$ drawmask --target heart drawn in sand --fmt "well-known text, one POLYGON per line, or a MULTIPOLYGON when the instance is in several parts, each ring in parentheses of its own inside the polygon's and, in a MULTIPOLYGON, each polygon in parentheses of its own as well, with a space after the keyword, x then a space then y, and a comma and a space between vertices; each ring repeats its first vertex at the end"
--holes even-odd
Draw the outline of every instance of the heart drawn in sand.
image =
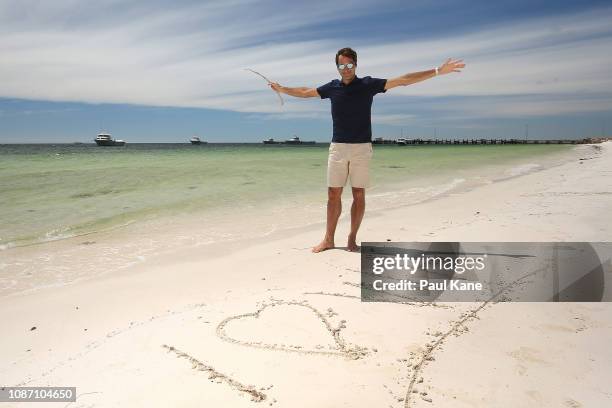
POLYGON ((255 312, 228 317, 217 326, 217 334, 222 340, 232 343, 252 347, 273 350, 311 354, 337 355, 353 359, 357 359, 367 355, 367 349, 357 346, 349 346, 340 335, 341 330, 345 327, 343 320, 336 328, 327 318, 324 314, 306 302, 300 302, 276 300, 271 303, 263 304, 255 312))

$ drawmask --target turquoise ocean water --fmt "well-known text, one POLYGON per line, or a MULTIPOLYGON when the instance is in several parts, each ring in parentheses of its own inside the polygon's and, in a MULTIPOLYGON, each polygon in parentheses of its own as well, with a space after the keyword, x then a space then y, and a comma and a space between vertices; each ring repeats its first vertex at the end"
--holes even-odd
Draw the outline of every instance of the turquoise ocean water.
MULTIPOLYGON (((184 213, 200 213, 221 208, 239 210, 297 199, 325 189, 326 158, 328 145, 306 146, 268 146, 256 144, 233 145, 215 144, 195 146, 184 144, 134 144, 123 147, 100 147, 93 145, 4 145, 0 146, 0 213, 3 219, 0 229, 0 244, 9 247, 73 236, 165 215, 184 213)), ((501 146, 377 146, 372 166, 373 185, 383 187, 418 179, 445 176, 459 177, 466 171, 481 167, 533 161, 544 154, 568 150, 567 146, 536 146, 505 145, 501 146)))
MULTIPOLYGON (((129 144, 123 147, 99 147, 93 144, 0 145, 0 259, 0 275, 34 274, 54 264, 53 274, 60 275, 68 269, 57 258, 60 251, 51 245, 56 242, 80 240, 79 244, 97 243, 96 234, 128 234, 131 247, 122 247, 119 243, 96 249, 96 256, 126 264, 145 257, 164 248, 211 243, 238 238, 263 236, 277 230, 325 221, 327 143, 310 146, 294 146, 251 144, 211 144, 195 146, 188 144, 129 144), (37 247, 27 254, 23 248, 37 247)), ((383 209, 420 202, 450 192, 537 170, 563 158, 573 147, 565 145, 413 146, 375 145, 371 170, 373 187, 368 190, 368 210, 383 209)), ((349 198, 351 189, 346 189, 344 197, 349 198)), ((81 244, 79 255, 86 250, 81 244)))

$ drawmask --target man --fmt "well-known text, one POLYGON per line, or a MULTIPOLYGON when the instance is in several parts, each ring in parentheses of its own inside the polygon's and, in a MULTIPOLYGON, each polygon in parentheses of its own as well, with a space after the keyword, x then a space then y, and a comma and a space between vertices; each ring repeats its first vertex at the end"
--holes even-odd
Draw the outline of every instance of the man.
POLYGON ((326 234, 321 243, 312 248, 313 253, 335 248, 334 238, 336 228, 341 211, 341 196, 344 185, 350 179, 352 188, 353 202, 351 208, 351 228, 346 246, 349 251, 359 251, 356 238, 365 210, 365 190, 369 185, 369 163, 372 156, 371 131, 371 107, 374 95, 385 92, 391 88, 413 84, 440 75, 456 72, 465 67, 461 60, 454 61, 450 58, 439 67, 426 71, 410 73, 389 80, 368 77, 360 78, 356 76, 357 58, 356 52, 350 48, 342 48, 336 54, 335 63, 342 80, 334 80, 318 88, 288 88, 275 83, 269 84, 273 89, 292 96, 306 98, 311 97, 330 98, 333 123, 333 136, 329 151, 327 175, 328 191, 326 234))

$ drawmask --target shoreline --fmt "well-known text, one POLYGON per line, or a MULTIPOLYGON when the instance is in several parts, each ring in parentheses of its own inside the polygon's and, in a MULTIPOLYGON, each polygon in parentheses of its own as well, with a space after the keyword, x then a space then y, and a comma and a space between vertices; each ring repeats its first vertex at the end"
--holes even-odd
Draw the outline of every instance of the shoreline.
MULTIPOLYGON (((237 245, 241 246, 255 244, 262 239, 270 240, 315 229, 325 230, 325 190, 321 190, 304 195, 306 202, 305 206, 291 208, 284 204, 264 203, 264 213, 254 209, 239 214, 221 209, 205 213, 162 217, 148 221, 134 222, 72 237, 24 246, 15 247, 0 251, 6 258, 26 265, 27 276, 21 272, 16 278, 24 282, 46 274, 41 285, 26 287, 15 291, 5 286, 2 296, 9 296, 20 293, 30 293, 46 287, 56 287, 110 274, 121 274, 133 267, 141 264, 146 265, 161 257, 172 257, 175 252, 189 255, 190 251, 211 253, 214 249, 237 245), (57 279, 57 271, 77 270, 81 272, 57 279), (102 271, 96 264, 111 269, 102 271), (211 239, 209 231, 218 236, 211 239), (314 200, 319 194, 322 199, 314 200)), ((466 170, 456 177, 448 174, 432 175, 423 180, 391 183, 376 183, 367 191, 367 218, 386 211, 430 203, 444 198, 451 194, 463 194, 484 186, 543 171, 566 163, 590 151, 590 145, 580 145, 565 151, 544 154, 536 157, 540 164, 515 159, 501 165, 476 167, 466 170)), ((350 188, 346 188, 343 195, 345 203, 350 203, 350 188)), ((347 219, 347 211, 343 211, 341 220, 347 219)))

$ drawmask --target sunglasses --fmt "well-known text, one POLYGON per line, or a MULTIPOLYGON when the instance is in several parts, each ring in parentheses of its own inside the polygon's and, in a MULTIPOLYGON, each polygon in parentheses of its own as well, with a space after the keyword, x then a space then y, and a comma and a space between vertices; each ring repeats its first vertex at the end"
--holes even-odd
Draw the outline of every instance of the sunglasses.
POLYGON ((337 65, 338 69, 340 70, 344 70, 346 68, 351 69, 355 67, 355 64, 351 63, 347 63, 349 64, 341 64, 337 65))

